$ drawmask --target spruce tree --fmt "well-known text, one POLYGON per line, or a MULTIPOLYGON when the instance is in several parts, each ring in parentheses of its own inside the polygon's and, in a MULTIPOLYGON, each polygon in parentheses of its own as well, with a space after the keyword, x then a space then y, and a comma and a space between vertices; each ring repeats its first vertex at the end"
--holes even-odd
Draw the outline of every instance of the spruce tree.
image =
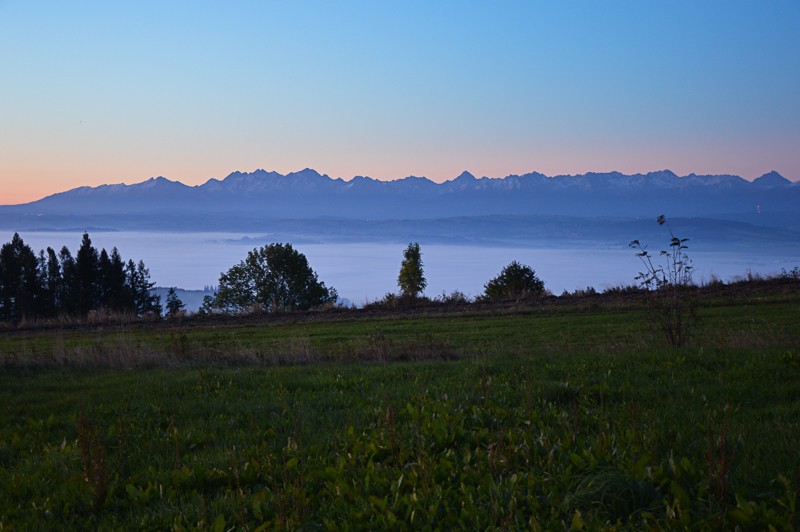
POLYGON ((31 318, 43 316, 38 304, 41 300, 41 292, 39 282, 39 260, 30 247, 25 244, 19 234, 15 233, 10 243, 4 244, 0 250, 0 318, 5 321, 16 322, 23 318, 31 318))
POLYGON ((126 283, 125 264, 119 253, 118 249, 114 247, 111 253, 107 272, 105 273, 107 288, 108 306, 116 312, 133 311, 134 307, 133 299, 126 290, 126 283))
POLYGON ((78 313, 82 316, 86 316, 92 310, 97 309, 97 286, 99 263, 98 252, 93 246, 88 234, 84 233, 82 242, 76 257, 76 274, 74 291, 77 297, 77 307, 78 313))
POLYGON ((63 291, 63 282, 61 265, 57 256, 53 248, 47 247, 46 272, 46 291, 48 299, 48 305, 50 306, 52 315, 57 315, 61 310, 63 291))
POLYGON ((160 296, 151 292, 156 284, 150 281, 150 274, 149 270, 141 260, 136 264, 131 260, 129 260, 126 267, 126 286, 129 293, 132 298, 133 308, 137 316, 141 316, 151 313, 155 315, 160 315, 162 311, 160 296))
POLYGON ((166 299, 166 311, 168 317, 173 318, 179 315, 185 309, 185 305, 182 301, 178 296, 176 292, 175 288, 169 288, 168 293, 166 299))
POLYGON ((60 294, 60 310, 66 314, 71 315, 76 314, 78 309, 77 302, 77 287, 78 287, 76 262, 68 248, 64 245, 59 252, 59 259, 62 276, 62 282, 60 294))

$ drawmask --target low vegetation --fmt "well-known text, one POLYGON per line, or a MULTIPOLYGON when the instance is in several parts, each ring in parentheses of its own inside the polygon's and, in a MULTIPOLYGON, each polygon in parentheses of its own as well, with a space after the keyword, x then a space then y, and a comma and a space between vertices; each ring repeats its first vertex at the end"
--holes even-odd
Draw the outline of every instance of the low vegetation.
POLYGON ((640 292, 624 290, 497 304, 439 304, 395 311, 384 309, 310 311, 301 313, 201 317, 120 324, 7 329, 0 335, 0 527, 24 529, 264 529, 423 528, 584 529, 797 529, 798 521, 800 414, 800 292, 797 278, 787 277, 716 285, 696 289, 698 321, 693 334, 681 348, 669 348, 641 315, 640 292))

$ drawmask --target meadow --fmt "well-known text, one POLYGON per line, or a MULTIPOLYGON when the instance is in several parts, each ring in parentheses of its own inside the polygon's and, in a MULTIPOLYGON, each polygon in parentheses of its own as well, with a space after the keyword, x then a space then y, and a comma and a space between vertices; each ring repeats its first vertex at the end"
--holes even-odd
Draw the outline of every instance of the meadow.
POLYGON ((637 296, 597 294, 512 305, 384 310, 345 310, 240 318, 213 317, 168 321, 22 327, 0 331, 0 529, 331 529, 595 529, 754 528, 797 529, 800 478, 800 294, 796 278, 707 289, 699 296, 698 324, 685 348, 670 348, 660 334, 649 329, 637 296))

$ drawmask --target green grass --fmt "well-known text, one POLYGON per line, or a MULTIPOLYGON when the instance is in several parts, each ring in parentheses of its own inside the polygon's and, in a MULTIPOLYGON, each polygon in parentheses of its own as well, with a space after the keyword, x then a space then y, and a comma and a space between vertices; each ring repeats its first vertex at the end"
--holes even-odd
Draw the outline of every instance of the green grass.
POLYGON ((689 347, 671 350, 648 330, 638 310, 624 305, 577 305, 374 317, 347 314, 328 319, 192 322, 170 326, 68 330, 8 331, 0 339, 4 365, 0 378, 0 524, 21 529, 70 528, 275 528, 591 528, 796 528, 798 524, 800 413, 800 294, 709 302, 700 308, 700 324, 689 347))

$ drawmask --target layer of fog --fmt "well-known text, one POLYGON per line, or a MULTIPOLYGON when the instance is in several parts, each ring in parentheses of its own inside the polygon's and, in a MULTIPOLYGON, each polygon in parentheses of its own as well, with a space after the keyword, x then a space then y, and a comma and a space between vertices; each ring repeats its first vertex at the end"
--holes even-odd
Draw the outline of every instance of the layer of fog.
MULTIPOLYGON (((641 266, 633 251, 623 245, 616 248, 545 249, 428 244, 421 241, 424 269, 428 282, 427 295, 434 296, 459 290, 472 297, 482 292, 484 283, 499 273, 503 266, 514 260, 530 265, 554 294, 592 286, 599 290, 607 287, 632 283, 641 266)), ((90 234, 94 247, 108 249, 117 246, 124 259, 143 260, 150 270, 152 279, 159 286, 198 289, 217 284, 220 274, 243 259, 251 248, 268 243, 244 234, 207 233, 99 232, 90 234)), ((307 256, 312 267, 326 285, 335 287, 341 296, 358 305, 377 299, 397 289, 396 282, 404 245, 380 243, 302 243, 293 246, 307 256)), ((689 248, 696 270, 695 281, 706 281, 714 277, 726 280, 749 273, 772 274, 800 265, 800 255, 746 248, 727 251, 703 251, 689 248)), ((83 234, 75 232, 27 232, 20 235, 36 252, 49 246, 57 250, 66 245, 75 255, 83 234)), ((2 242, 9 242, 13 233, 4 232, 2 242)), ((651 243, 651 250, 657 250, 659 242, 651 243)))

